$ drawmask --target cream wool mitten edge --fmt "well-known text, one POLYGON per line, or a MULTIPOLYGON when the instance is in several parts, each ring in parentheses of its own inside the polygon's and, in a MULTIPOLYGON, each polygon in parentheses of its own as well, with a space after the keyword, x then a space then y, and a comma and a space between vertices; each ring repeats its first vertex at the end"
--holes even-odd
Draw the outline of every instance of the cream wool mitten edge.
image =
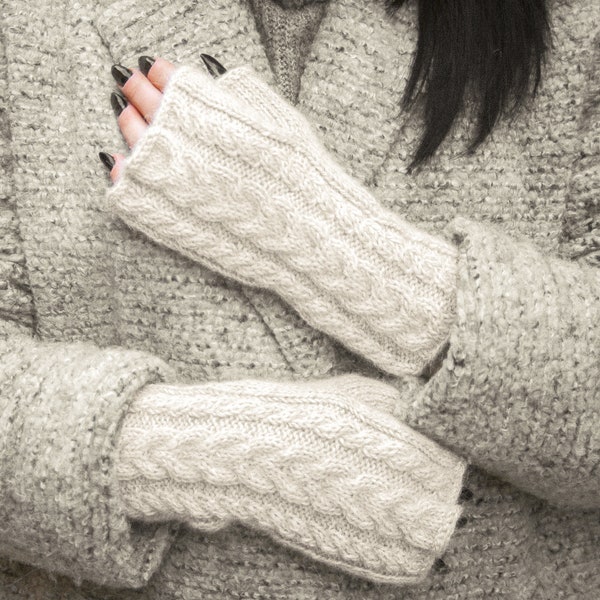
POLYGON ((200 68, 180 65, 169 80, 155 118, 126 160, 118 181, 106 191, 109 204, 119 217, 154 240, 244 284, 270 289, 287 301, 309 324, 333 337, 389 373, 419 375, 446 346, 455 311, 457 251, 451 242, 424 232, 383 207, 365 188, 343 171, 323 147, 305 117, 267 85, 249 66, 234 68, 216 81, 200 68))
POLYGON ((351 374, 326 379, 298 382, 249 379, 191 384, 149 384, 139 393, 124 420, 118 443, 117 475, 127 516, 144 521, 177 520, 202 531, 216 531, 235 521, 259 529, 281 543, 340 569, 379 582, 405 584, 423 581, 437 557, 445 550, 462 509, 458 503, 466 462, 379 408, 380 403, 393 402, 399 391, 383 382, 351 374))

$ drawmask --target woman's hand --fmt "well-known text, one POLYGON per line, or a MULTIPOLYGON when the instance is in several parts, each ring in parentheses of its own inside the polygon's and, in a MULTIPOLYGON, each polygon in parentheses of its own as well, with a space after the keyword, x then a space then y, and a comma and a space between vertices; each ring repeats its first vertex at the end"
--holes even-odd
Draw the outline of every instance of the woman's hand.
POLYGON ((132 151, 122 162, 120 174, 106 193, 106 207, 128 224, 161 244, 247 286, 272 290, 293 306, 309 325, 335 337, 388 373, 418 375, 445 349, 454 311, 456 288, 456 250, 452 243, 420 230, 380 205, 375 197, 342 169, 324 147, 306 117, 277 93, 250 65, 237 66, 215 79, 202 67, 183 65, 172 69, 162 90, 153 90, 158 101, 145 108, 135 94, 135 73, 122 82, 123 89, 137 105, 138 127, 133 126, 132 151))
MULTIPOLYGON (((115 112, 119 127, 129 147, 133 148, 151 122, 161 102, 164 88, 177 67, 167 60, 159 57, 139 56, 139 69, 130 69, 121 65, 113 65, 111 71, 120 91, 111 93, 111 103, 115 112)), ((104 163, 110 170, 110 176, 113 182, 118 178, 125 155, 119 153, 109 154, 101 152, 100 157, 104 163)), ((208 70, 215 76, 222 74, 226 70, 213 58, 205 54, 201 55, 208 70)))

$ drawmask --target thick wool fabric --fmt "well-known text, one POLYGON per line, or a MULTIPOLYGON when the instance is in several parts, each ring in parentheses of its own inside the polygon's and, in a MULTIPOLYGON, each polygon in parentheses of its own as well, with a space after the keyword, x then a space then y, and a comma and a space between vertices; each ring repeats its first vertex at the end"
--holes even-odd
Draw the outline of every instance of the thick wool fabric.
POLYGON ((422 231, 381 206, 369 192, 339 168, 314 135, 308 122, 249 68, 235 68, 216 82, 204 69, 182 66, 172 74, 151 126, 125 161, 119 180, 107 193, 111 207, 123 220, 152 239, 246 285, 270 289, 292 305, 309 324, 334 337, 387 372, 398 375, 419 375, 444 348, 455 313, 457 249, 449 241, 422 231))
MULTIPOLYGON (((271 289, 289 302, 310 324, 338 339, 383 370, 397 375, 421 373, 445 343, 455 315, 457 251, 446 239, 426 234, 380 206, 372 195, 346 175, 324 151, 300 113, 274 94, 250 68, 236 68, 217 83, 201 69, 181 67, 172 76, 154 121, 125 163, 119 180, 107 193, 111 205, 124 220, 159 242, 245 284, 271 289)), ((600 484, 596 470, 600 448, 596 434, 600 421, 588 401, 596 392, 598 379, 585 376, 599 366, 597 352, 582 357, 572 349, 567 332, 591 349, 600 349, 600 279, 590 266, 575 271, 562 259, 548 259, 527 243, 512 243, 492 226, 485 229, 465 219, 455 219, 450 225, 461 248, 461 296, 454 343, 442 377, 437 377, 412 403, 409 420, 488 469, 527 490, 561 504, 587 508, 597 507, 600 484), (570 397, 590 418, 584 425, 569 413, 548 411, 547 422, 537 412, 550 385, 562 396, 556 383, 549 383, 540 391, 525 387, 532 371, 542 371, 549 382, 560 381, 563 369, 583 375, 570 397), (470 422, 467 431, 508 410, 515 425, 498 452, 498 440, 446 433, 443 424, 453 415, 470 422), (565 342, 533 347, 510 374, 502 365, 508 353, 518 346, 533 317, 536 334, 565 342), (504 322, 510 325, 492 353, 479 345, 480 331, 487 326, 491 330, 482 336, 486 344, 504 322), (480 409, 468 411, 473 380, 479 381, 480 409), (557 457, 563 448, 574 448, 562 460, 547 461, 550 446, 557 457), (521 297, 506 292, 526 285, 532 290, 521 297), (562 300, 560 290, 568 285, 572 298, 562 300), (482 320, 482 314, 496 315, 495 320, 482 320)))
POLYGON ((353 374, 307 382, 269 382, 252 379, 181 386, 162 384, 147 385, 125 416, 119 441, 118 476, 126 512, 132 518, 147 521, 179 521, 203 531, 216 531, 236 521, 266 532, 275 539, 314 558, 373 581, 406 585, 422 581, 435 561, 444 552, 462 509, 457 503, 466 463, 380 408, 382 404, 395 406, 399 392, 387 384, 353 374))
POLYGON ((506 480, 558 505, 597 509, 600 504, 600 414, 598 410, 600 379, 600 278, 598 270, 585 265, 574 271, 566 261, 545 255, 526 242, 516 243, 495 226, 482 227, 465 219, 457 219, 452 224, 454 236, 459 246, 459 293, 456 323, 451 334, 449 354, 442 368, 411 406, 407 418, 408 422, 506 480), (494 438, 477 435, 478 428, 511 419, 511 430, 500 428, 494 438), (517 332, 533 328, 549 342, 542 345, 517 332), (520 360, 509 366, 505 363, 517 347, 520 360), (448 432, 447 421, 460 423, 460 427, 448 432), (533 387, 530 382, 537 372, 541 380, 533 387), (478 390, 477 403, 471 397, 474 385, 478 390), (577 350, 583 345, 591 350, 586 354, 577 350), (560 292, 569 289, 568 297, 560 292))
MULTIPOLYGON (((19 225, 14 206, 15 200, 12 196, 12 179, 13 159, 11 149, 10 127, 6 111, 0 109, 0 160, 2 177, 0 177, 0 314, 0 328, 4 327, 6 322, 18 323, 30 329, 33 323, 34 309, 27 273, 26 263, 19 232, 19 225)), ((0 27, 0 106, 5 106, 8 101, 7 68, 3 31, 0 27)))
POLYGON ((174 373, 162 360, 137 351, 113 348, 101 352, 92 344, 74 343, 58 347, 52 343, 37 343, 13 326, 14 331, 0 339, 2 417, 0 421, 0 480, 2 484, 2 501, 0 505, 0 554, 19 560, 31 560, 30 548, 37 548, 36 567, 73 573, 77 581, 96 577, 95 573, 105 573, 104 583, 135 587, 141 585, 159 565, 165 551, 173 542, 175 530, 164 524, 133 528, 127 521, 118 484, 111 470, 106 468, 117 431, 130 403, 147 384, 174 379, 174 373), (94 407, 87 405, 90 396, 94 397, 94 407), (58 368, 63 377, 54 376, 58 368), (106 531, 110 531, 110 539, 105 538, 106 531))
MULTIPOLYGON (((117 426, 101 459, 90 462, 71 419, 51 420, 57 436, 74 443, 68 466, 53 462, 33 487, 36 507, 63 508, 64 517, 44 521, 45 531, 53 530, 51 551, 26 525, 30 503, 8 499, 22 539, 40 540, 0 558, 0 587, 3 598, 55 600, 173 600, 177 598, 295 598, 391 600, 596 598, 600 583, 600 522, 598 509, 567 508, 563 503, 570 488, 565 467, 580 459, 584 474, 593 444, 598 402, 598 385, 580 396, 581 382, 598 380, 598 370, 588 362, 598 353, 592 333, 578 337, 582 298, 591 298, 600 256, 598 206, 600 144, 598 103, 598 3, 581 0, 551 2, 554 40, 538 97, 511 123, 502 122, 474 156, 463 155, 471 131, 468 117, 461 121, 427 168, 408 176, 405 169, 420 132, 419 114, 405 114, 399 107, 416 41, 415 4, 406 3, 394 19, 386 18, 381 1, 330 0, 302 72, 298 105, 328 150, 348 174, 362 182, 382 204, 425 231, 444 234, 459 245, 459 272, 474 274, 457 297, 483 310, 456 311, 462 327, 483 320, 490 324, 451 340, 474 339, 483 362, 453 352, 428 384, 415 377, 390 378, 405 400, 398 414, 415 421, 423 433, 444 441, 461 436, 484 448, 485 467, 471 466, 461 519, 442 559, 423 583, 412 587, 375 584, 305 556, 242 524, 210 534, 184 527, 149 570, 136 573, 136 556, 123 569, 143 588, 131 589, 111 568, 93 570, 84 553, 103 539, 106 555, 123 557, 123 537, 110 528, 113 521, 86 519, 76 543, 81 555, 73 562, 71 515, 101 514, 114 496, 114 488, 98 477, 93 493, 53 500, 56 489, 69 489, 67 474, 92 468, 116 475, 117 426), (545 297, 530 274, 516 267, 517 277, 499 277, 517 264, 509 256, 525 246, 538 253, 526 254, 551 277, 561 256, 561 272, 583 287, 574 295, 568 283, 553 288, 560 311, 573 325, 557 332, 556 318, 540 327, 538 306, 526 299, 545 297), (525 467, 543 496, 540 467, 557 479, 555 505, 520 488, 525 467), (430 393, 450 391, 458 381, 461 411, 434 414, 452 405, 430 393), (486 294, 512 302, 509 314, 518 316, 500 353, 495 350, 512 324, 486 294), (548 352, 552 364, 515 372, 515 365, 530 364, 532 348, 548 352), (559 448, 547 434, 555 416, 564 443, 559 448), (504 286, 477 286, 475 273, 487 273, 504 286), (535 442, 532 462, 521 465, 526 440, 535 442), (492 387, 514 381, 514 386, 497 401, 492 387), (486 260, 506 256, 501 270, 486 260), (478 270, 464 269, 481 253, 478 270), (473 428, 472 411, 486 411, 473 428), (82 561, 89 569, 80 587, 82 561), (470 289, 483 295, 475 304, 470 289), (488 473, 490 463, 502 479, 488 473), (525 405, 535 389, 535 402, 525 405)), ((83 386, 68 347, 75 340, 95 345, 98 358, 132 349, 163 359, 177 372, 178 383, 252 378, 317 378, 349 371, 387 379, 380 371, 311 326, 272 292, 240 285, 168 249, 113 218, 103 197, 109 180, 97 156, 98 150, 127 152, 110 107, 111 63, 135 66, 138 55, 153 53, 180 64, 201 66, 200 51, 214 55, 229 69, 248 63, 267 80, 274 83, 254 19, 244 2, 212 2, 113 0, 74 3, 4 1, 1 28, 6 44, 3 147, 1 212, 3 241, 0 292, 3 336, 32 331, 34 344, 53 341, 54 365, 43 381, 61 377, 67 399, 81 394, 84 430, 92 427, 99 404, 96 389, 83 386)), ((0 401, 18 413, 35 400, 39 385, 0 395, 0 401)), ((48 445, 31 437, 23 457, 34 477, 48 445)), ((289 52, 277 36, 262 32, 275 57, 289 52)), ((129 396, 115 393, 119 407, 105 418, 123 415, 129 396)), ((153 533, 133 520, 130 530, 150 541, 153 533)), ((23 464, 1 457, 4 467, 17 474, 23 464)), ((582 333, 596 325, 590 317, 582 333)), ((24 356, 22 371, 32 363, 24 356)))
POLYGON ((256 19, 257 27, 260 32, 271 69, 277 81, 277 86, 281 93, 290 101, 295 103, 299 92, 301 76, 310 47, 326 8, 326 3, 320 2, 304 4, 289 8, 284 8, 275 0, 249 0, 256 19))

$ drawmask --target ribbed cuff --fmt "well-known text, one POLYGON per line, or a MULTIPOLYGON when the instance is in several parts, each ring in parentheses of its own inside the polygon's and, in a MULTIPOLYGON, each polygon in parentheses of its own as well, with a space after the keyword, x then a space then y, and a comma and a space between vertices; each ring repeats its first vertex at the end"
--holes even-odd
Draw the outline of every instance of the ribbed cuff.
POLYGON ((306 382, 278 382, 245 380, 189 385, 150 384, 142 391, 125 419, 120 441, 118 475, 123 501, 131 518, 150 521, 178 519, 195 528, 212 532, 235 520, 268 533, 275 539, 314 558, 373 581, 402 584, 420 582, 447 545, 461 511, 458 502, 465 462, 376 407, 379 401, 386 406, 399 393, 389 385, 353 374, 306 382))
POLYGON ((216 81, 196 68, 180 66, 171 77, 155 119, 126 161, 120 178, 108 192, 109 203, 126 222, 163 244, 247 285, 271 289, 292 305, 306 321, 392 374, 420 375, 445 346, 454 317, 456 286, 456 248, 449 242, 420 230, 380 205, 367 190, 346 174, 324 150, 305 118, 263 82, 250 68, 242 67, 216 81))

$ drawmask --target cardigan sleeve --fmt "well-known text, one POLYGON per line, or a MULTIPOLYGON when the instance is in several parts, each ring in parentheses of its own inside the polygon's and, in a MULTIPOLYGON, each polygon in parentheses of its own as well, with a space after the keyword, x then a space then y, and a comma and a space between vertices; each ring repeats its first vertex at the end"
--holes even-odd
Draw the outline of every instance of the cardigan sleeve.
POLYGON ((458 217, 447 226, 446 232, 459 248, 457 314, 451 333, 449 352, 442 367, 410 405, 406 420, 419 430, 439 440, 483 468, 554 504, 582 508, 600 508, 600 168, 600 80, 597 67, 600 56, 600 38, 597 34, 591 55, 588 84, 579 121, 579 142, 567 193, 560 257, 546 254, 529 241, 509 236, 494 225, 482 224, 458 217))
POLYGON ((459 248, 456 320, 451 329, 449 351, 440 369, 425 385, 403 415, 408 423, 489 471, 527 491, 560 505, 584 508, 600 507, 600 276, 600 271, 586 264, 572 262, 544 254, 531 242, 510 237, 494 225, 484 225, 458 216, 445 228, 459 248))
POLYGON ((124 415, 137 391, 147 384, 165 381, 171 377, 170 367, 161 360, 145 353, 115 347, 99 348, 88 343, 52 343, 35 340, 26 325, 4 320, 0 322, 0 555, 70 577, 79 583, 84 580, 112 587, 142 587, 157 569, 177 530, 170 524, 145 524, 128 521, 118 492, 115 461, 116 441, 124 415))

